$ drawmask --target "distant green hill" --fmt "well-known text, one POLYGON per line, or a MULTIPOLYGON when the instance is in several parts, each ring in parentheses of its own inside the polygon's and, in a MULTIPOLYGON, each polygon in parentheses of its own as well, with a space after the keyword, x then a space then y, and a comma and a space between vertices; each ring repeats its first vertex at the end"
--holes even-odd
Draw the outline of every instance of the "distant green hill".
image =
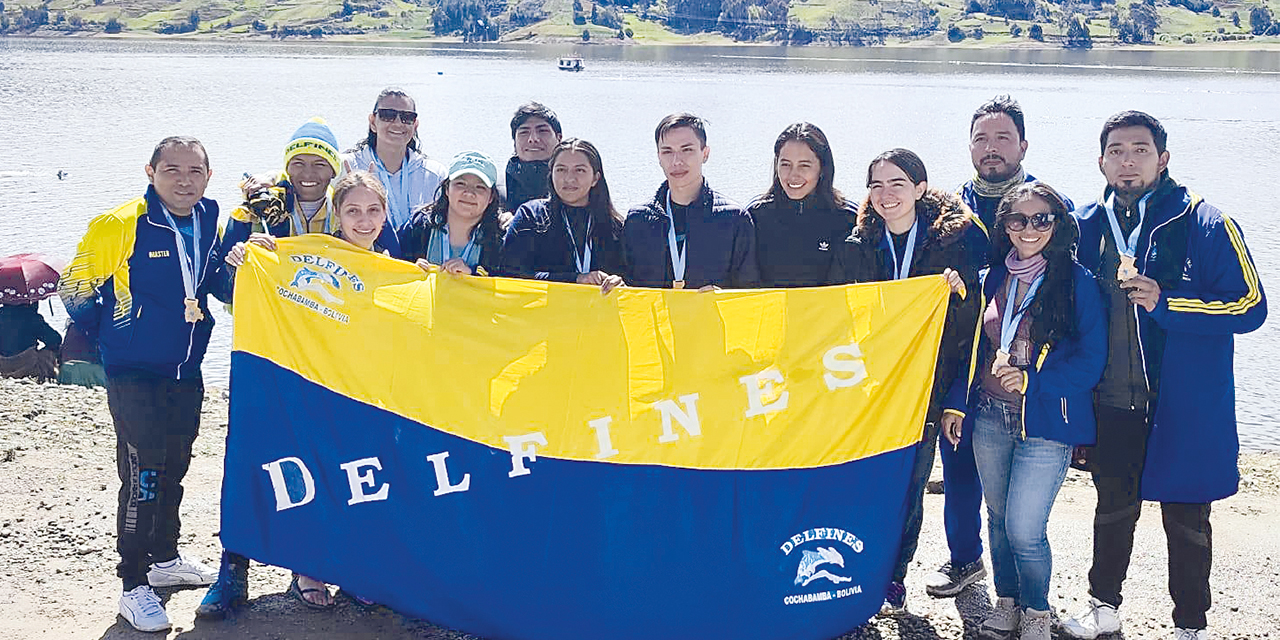
POLYGON ((0 0, 0 34, 64 34, 188 35, 208 37, 415 39, 438 38, 515 41, 530 40, 660 43, 785 42, 791 44, 841 44, 864 45, 916 41, 964 46, 1010 45, 1022 42, 1034 46, 1085 46, 1134 43, 1185 44, 1246 40, 1280 44, 1280 0, 1124 0, 1094 3, 1071 0, 590 0, 49 0, 0 0))

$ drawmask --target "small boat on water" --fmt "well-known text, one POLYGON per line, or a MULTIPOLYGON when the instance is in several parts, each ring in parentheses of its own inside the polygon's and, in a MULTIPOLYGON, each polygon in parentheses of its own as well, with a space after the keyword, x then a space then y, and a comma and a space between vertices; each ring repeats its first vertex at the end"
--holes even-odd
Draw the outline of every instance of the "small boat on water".
POLYGON ((558 68, 563 71, 580 71, 584 70, 584 66, 583 59, 579 57, 561 57, 558 62, 558 68))

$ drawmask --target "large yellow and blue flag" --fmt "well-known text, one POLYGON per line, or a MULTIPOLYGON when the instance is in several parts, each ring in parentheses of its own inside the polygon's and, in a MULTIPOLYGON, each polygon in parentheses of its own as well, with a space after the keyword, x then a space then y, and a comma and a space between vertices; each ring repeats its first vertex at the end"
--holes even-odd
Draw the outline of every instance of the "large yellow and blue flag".
POLYGON ((408 614, 492 639, 831 638, 860 625, 878 610, 897 554, 914 446, 921 436, 949 292, 941 277, 812 289, 699 292, 622 288, 604 297, 592 286, 430 273, 322 235, 278 240, 275 253, 253 247, 237 276, 230 418, 223 491, 222 537, 225 548, 332 583, 408 614))

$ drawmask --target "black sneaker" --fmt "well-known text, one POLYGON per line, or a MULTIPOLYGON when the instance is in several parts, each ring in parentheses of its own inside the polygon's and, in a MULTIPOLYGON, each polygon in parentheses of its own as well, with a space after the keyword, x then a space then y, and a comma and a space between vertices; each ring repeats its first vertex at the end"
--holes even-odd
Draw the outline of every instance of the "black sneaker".
POLYGON ((987 573, 981 558, 956 569, 951 562, 945 563, 934 573, 926 577, 925 584, 925 590, 931 596, 937 598, 955 597, 968 586, 979 582, 986 578, 987 573))

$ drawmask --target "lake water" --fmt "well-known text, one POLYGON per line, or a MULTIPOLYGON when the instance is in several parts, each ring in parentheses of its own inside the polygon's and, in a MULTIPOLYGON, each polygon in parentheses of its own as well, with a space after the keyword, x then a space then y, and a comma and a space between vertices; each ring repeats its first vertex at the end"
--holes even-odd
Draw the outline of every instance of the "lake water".
MULTIPOLYGON (((327 118, 345 149, 364 135, 366 116, 379 89, 396 84, 417 98, 425 152, 444 161, 460 150, 479 149, 503 160, 512 152, 508 120, 516 105, 534 98, 557 110, 568 134, 588 138, 601 148, 609 181, 620 207, 648 197, 662 180, 651 137, 654 124, 666 113, 686 109, 707 117, 712 154, 705 171, 713 187, 744 202, 769 184, 772 141, 787 124, 804 119, 823 127, 835 148, 838 187, 861 199, 867 161, 891 146, 909 147, 925 158, 933 185, 952 188, 972 174, 966 146, 969 117, 975 107, 996 93, 1013 93, 1027 111, 1028 169, 1079 202, 1094 199, 1104 185, 1096 164, 1099 127, 1108 115, 1130 107, 1156 114, 1170 131, 1171 173, 1240 221, 1266 285, 1280 282, 1280 230, 1273 213, 1280 154, 1280 52, 995 51, 893 48, 859 49, 753 47, 698 47, 134 42, 0 38, 0 256, 34 249, 69 259, 90 218, 140 194, 145 185, 143 167, 155 142, 169 134, 195 135, 207 144, 214 173, 208 192, 228 210, 238 199, 237 181, 241 173, 279 170, 284 145, 295 127, 316 114, 327 118), (575 74, 557 71, 554 59, 575 51, 586 59, 587 71, 575 74)), ((1280 449, 1280 393, 1271 390, 1266 371, 1280 356, 1274 321, 1237 341, 1237 397, 1242 441, 1248 449, 1280 449)), ((226 384, 230 319, 218 311, 219 326, 203 369, 210 384, 226 384)), ((47 310, 62 320, 64 311, 55 302, 47 310)))

